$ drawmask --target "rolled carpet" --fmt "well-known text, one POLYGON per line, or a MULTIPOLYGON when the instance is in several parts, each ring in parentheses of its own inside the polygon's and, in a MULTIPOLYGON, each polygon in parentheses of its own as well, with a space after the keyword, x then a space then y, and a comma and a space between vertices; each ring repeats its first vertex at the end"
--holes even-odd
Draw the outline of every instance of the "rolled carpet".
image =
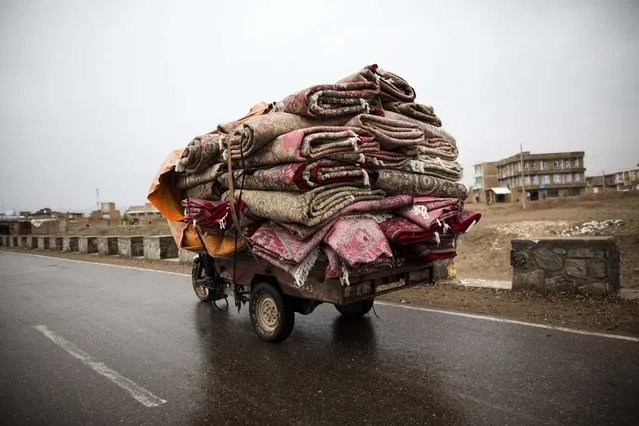
POLYGON ((225 142, 224 159, 229 154, 233 160, 240 160, 242 156, 247 157, 277 137, 297 129, 301 129, 318 126, 338 126, 343 124, 347 121, 349 117, 328 118, 311 118, 283 112, 269 112, 271 113, 251 117, 233 131, 225 142), (230 143, 230 153, 228 150, 227 143, 230 143))
MULTIPOLYGON (((371 186, 367 171, 361 167, 348 163, 341 163, 330 160, 319 160, 308 163, 294 163, 276 166, 266 169, 252 171, 238 170, 233 170, 234 180, 234 187, 252 190, 290 191, 301 192, 324 185, 339 183, 354 185, 371 186)), ((220 175, 218 179, 220 185, 228 188, 228 172, 220 175)))
POLYGON ((218 182, 214 180, 215 181, 209 181, 190 187, 183 191, 182 198, 203 199, 210 201, 219 201, 221 198, 221 194, 224 194, 224 189, 219 186, 218 182))
POLYGON ((410 123, 418 126, 424 133, 424 137, 427 139, 436 139, 440 138, 448 140, 452 143, 456 144, 455 138, 449 133, 442 128, 430 124, 407 116, 402 114, 391 111, 383 110, 384 117, 406 123, 410 123))
POLYGON ((445 138, 432 138, 425 141, 425 142, 419 145, 405 146, 398 149, 398 152, 410 157, 415 156, 427 156, 433 158, 439 158, 451 161, 455 161, 458 157, 458 150, 456 144, 445 138))
POLYGON ((459 181, 463 176, 463 167, 458 162, 437 158, 433 158, 427 155, 419 155, 407 160, 407 161, 402 169, 409 172, 428 175, 454 181, 459 181))
POLYGON ((443 198, 458 198, 464 200, 467 195, 467 189, 463 184, 436 177, 421 174, 409 173, 395 170, 381 169, 377 171, 377 177, 372 184, 373 188, 379 189, 390 195, 401 194, 426 195, 443 198))
MULTIPOLYGON (((185 210, 185 222, 199 225, 204 231, 212 235, 220 235, 230 230, 235 231, 230 213, 230 203, 219 201, 211 201, 203 199, 184 199, 181 203, 185 210)), ((238 221, 241 228, 246 232, 252 233, 257 223, 257 221, 247 216, 247 212, 246 205, 240 201, 237 205, 238 221), (247 229, 253 227, 252 231, 247 229)))
POLYGON ((393 217, 393 218, 378 224, 388 240, 394 245, 410 245, 422 242, 429 241, 433 238, 440 238, 443 233, 443 228, 440 226, 433 226, 427 229, 421 227, 415 223, 403 217, 393 217))
MULTIPOLYGON (((413 205, 413 197, 409 195, 396 195, 374 200, 370 200, 358 201, 343 208, 335 217, 341 217, 352 214, 367 215, 371 215, 381 218, 381 220, 386 220, 385 213, 396 211, 409 206, 413 205)), ((279 225, 284 228, 290 233, 299 239, 304 239, 308 238, 315 233, 319 231, 324 224, 317 225, 312 227, 298 224, 299 223, 280 223, 279 225)))
POLYGON ((179 189, 186 189, 210 182, 215 181, 226 169, 226 165, 223 163, 217 163, 200 172, 188 175, 181 175, 173 176, 173 180, 172 184, 179 189))
POLYGON ((349 126, 315 126, 306 128, 293 130, 277 137, 245 160, 245 166, 256 167, 306 161, 324 158, 339 158, 339 154, 348 153, 356 153, 356 158, 363 153, 375 152, 379 150, 379 143, 375 142, 371 134, 360 128, 349 126))
POLYGON ((412 102, 402 102, 397 101, 393 102, 390 102, 383 105, 384 110, 398 113, 408 117, 437 127, 441 127, 442 123, 440 119, 434 114, 434 107, 412 102))
POLYGON ((406 80, 388 71, 379 68, 377 64, 373 64, 365 67, 357 73, 348 76, 339 81, 338 83, 361 81, 367 81, 376 82, 380 88, 380 97, 382 101, 389 102, 393 101, 412 102, 416 96, 414 89, 410 86, 406 80))
POLYGON ((434 225, 442 226, 443 228, 447 228, 446 220, 450 219, 454 221, 463 209, 463 201, 456 198, 440 198, 425 196, 414 197, 414 204, 408 207, 403 208, 397 212, 398 215, 410 220, 426 230, 434 225))
MULTIPOLYGON (((234 196, 243 200, 252 214, 256 216, 277 222, 292 222, 310 226, 316 225, 330 218, 336 214, 343 208, 357 201, 380 199, 386 194, 382 191, 362 187, 346 186, 339 184, 326 185, 303 193, 287 192, 282 191, 238 190, 234 191, 234 196)), ((229 197, 228 192, 224 198, 229 197)))
POLYGON ((191 174, 200 172, 216 163, 219 159, 221 151, 221 143, 224 135, 214 132, 195 138, 185 149, 181 157, 177 162, 175 166, 175 171, 179 173, 184 173, 191 174))
POLYGON ((350 126, 360 127, 375 136, 375 140, 380 143, 380 147, 391 150, 400 147, 410 146, 418 144, 423 144, 426 142, 424 132, 419 125, 402 120, 397 120, 392 118, 369 114, 360 114, 346 123, 350 126))
POLYGON ((274 105, 273 110, 309 117, 326 117, 351 116, 369 112, 369 101, 379 93, 379 87, 374 81, 360 81, 347 83, 316 85, 303 90, 289 96, 274 105))

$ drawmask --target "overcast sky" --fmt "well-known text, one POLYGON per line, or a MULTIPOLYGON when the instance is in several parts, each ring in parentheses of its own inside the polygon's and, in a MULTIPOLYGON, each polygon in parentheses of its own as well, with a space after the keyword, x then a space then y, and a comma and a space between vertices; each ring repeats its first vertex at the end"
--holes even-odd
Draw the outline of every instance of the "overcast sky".
POLYGON ((312 84, 333 82, 373 62, 407 79, 417 91, 417 101, 434 106, 444 125, 457 139, 466 183, 471 183, 473 162, 498 159, 518 152, 520 143, 531 152, 585 150, 587 175, 635 166, 639 161, 639 11, 638 1, 533 0, 396 1, 173 1, 3 0, 0 4, 0 207, 32 210, 47 206, 55 209, 84 211, 95 207, 97 187, 102 201, 115 201, 118 207, 144 203, 153 175, 168 153, 222 123, 241 117, 258 101, 274 101, 312 84))

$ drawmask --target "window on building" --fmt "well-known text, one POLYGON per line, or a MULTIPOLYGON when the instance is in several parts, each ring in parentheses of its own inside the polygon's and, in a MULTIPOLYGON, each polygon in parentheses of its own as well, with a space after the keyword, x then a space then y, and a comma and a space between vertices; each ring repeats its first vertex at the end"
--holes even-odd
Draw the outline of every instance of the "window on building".
POLYGON ((560 160, 555 160, 554 163, 554 168, 556 169, 560 168, 560 164, 561 164, 560 160))
POLYGON ((476 177, 475 180, 475 187, 479 187, 479 188, 483 187, 483 181, 482 177, 476 177))
POLYGON ((559 174, 555 174, 553 179, 554 183, 562 183, 561 175, 559 174))
POLYGON ((477 175, 481 175, 482 173, 482 165, 476 165, 475 168, 475 174, 477 175))
POLYGON ((524 168, 525 170, 529 170, 529 162, 525 162, 524 164, 524 168))
POLYGON ((537 163, 536 161, 532 161, 531 163, 531 167, 534 171, 537 167, 537 163))
POLYGON ((533 183, 535 184, 539 184, 539 176, 535 175, 533 178, 533 183))
POLYGON ((549 184, 550 182, 550 176, 548 175, 544 175, 543 178, 543 183, 545 184, 549 184))
POLYGON ((559 190, 554 189, 550 189, 548 190, 547 191, 547 197, 550 198, 556 198, 559 196, 558 191, 559 190))
POLYGON ((546 161, 541 161, 540 166, 541 164, 541 170, 548 170, 548 162, 546 161))
POLYGON ((568 196, 574 197, 582 195, 579 187, 574 187, 576 188, 569 188, 568 191, 568 196))
POLYGON ((579 167, 579 161, 580 160, 577 159, 573 160, 573 167, 579 167))
POLYGON ((564 161, 565 167, 566 168, 570 168, 571 166, 571 162, 569 159, 564 161))
POLYGON ((530 185, 531 181, 531 180, 530 176, 525 176, 524 181, 526 185, 530 185))
POLYGON ((578 173, 577 172, 574 176, 574 181, 576 182, 580 182, 581 178, 580 180, 580 174, 578 173))
POLYGON ((566 174, 565 177, 565 183, 572 183, 572 175, 570 174, 566 174))

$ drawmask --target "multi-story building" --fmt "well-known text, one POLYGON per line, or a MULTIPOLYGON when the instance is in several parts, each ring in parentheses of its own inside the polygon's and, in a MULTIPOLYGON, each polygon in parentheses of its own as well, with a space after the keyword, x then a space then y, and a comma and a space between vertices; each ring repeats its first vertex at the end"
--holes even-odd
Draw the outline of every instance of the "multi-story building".
POLYGON ((605 174, 607 175, 596 176, 592 176, 586 177, 586 194, 595 193, 599 193, 609 191, 616 191, 617 187, 615 183, 615 174, 605 174))
POLYGON ((497 162, 497 168, 499 187, 508 188, 511 192, 510 201, 520 201, 522 194, 522 183, 528 200, 533 201, 546 198, 571 197, 585 195, 585 176, 584 151, 535 154, 525 151, 522 155, 517 154, 497 162))
POLYGON ((497 167, 495 162, 483 162, 474 164, 474 170, 473 183, 471 189, 471 202, 476 203, 486 203, 493 200, 491 194, 491 190, 498 185, 497 174, 497 167))
POLYGON ((616 187, 617 191, 639 190, 639 164, 638 167, 619 171, 614 174, 614 183, 616 187))

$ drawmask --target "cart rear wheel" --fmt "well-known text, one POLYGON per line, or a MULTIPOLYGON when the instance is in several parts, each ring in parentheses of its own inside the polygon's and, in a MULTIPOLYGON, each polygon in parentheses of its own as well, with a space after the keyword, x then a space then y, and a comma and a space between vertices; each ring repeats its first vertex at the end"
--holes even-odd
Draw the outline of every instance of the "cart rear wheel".
POLYGON ((249 304, 249 310, 251 322, 256 333, 262 340, 269 342, 279 342, 284 340, 290 336, 294 326, 295 314, 291 305, 279 289, 275 285, 268 283, 259 283, 254 287, 249 304))
POLYGON ((206 287, 198 285, 196 281, 204 276, 203 272, 204 268, 201 261, 194 261, 192 269, 192 284, 196 295, 201 301, 205 302, 209 302, 215 300, 215 296, 214 291, 206 287))
POLYGON ((339 313, 345 317, 350 318, 358 318, 368 313, 372 309, 374 301, 374 298, 364 300, 348 304, 342 305, 335 304, 335 307, 339 313))

